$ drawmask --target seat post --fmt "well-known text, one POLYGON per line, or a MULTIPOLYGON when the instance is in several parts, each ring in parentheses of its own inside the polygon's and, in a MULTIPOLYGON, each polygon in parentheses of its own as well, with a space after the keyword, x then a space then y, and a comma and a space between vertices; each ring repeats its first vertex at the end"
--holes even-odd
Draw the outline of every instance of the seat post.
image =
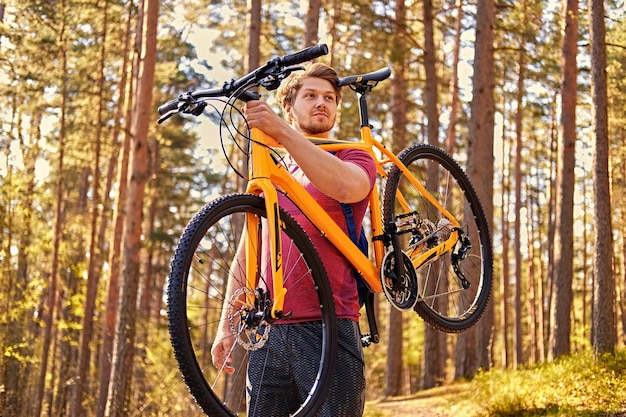
POLYGON ((363 87, 361 85, 360 88, 355 89, 359 96, 358 103, 359 103, 360 121, 360 128, 367 127, 372 127, 369 123, 369 118, 367 102, 367 97, 372 88, 367 88, 368 86, 363 87))

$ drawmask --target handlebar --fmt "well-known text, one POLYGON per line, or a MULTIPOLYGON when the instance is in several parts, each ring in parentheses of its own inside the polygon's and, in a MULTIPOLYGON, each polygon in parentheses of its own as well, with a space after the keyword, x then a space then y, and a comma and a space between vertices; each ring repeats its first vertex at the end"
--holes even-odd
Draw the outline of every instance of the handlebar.
POLYGON ((324 44, 320 44, 280 57, 275 57, 259 68, 239 79, 227 82, 220 88, 206 89, 182 94, 162 105, 158 108, 158 112, 162 117, 158 120, 159 124, 174 114, 182 111, 188 113, 199 115, 204 108, 204 103, 199 103, 195 100, 200 98, 223 97, 235 97, 244 101, 259 99, 259 94, 246 88, 255 85, 261 85, 270 90, 277 88, 284 77, 294 70, 301 69, 294 66, 328 54, 328 47, 324 44))
POLYGON ((283 66, 289 66, 296 65, 315 59, 324 55, 328 54, 328 48, 326 44, 321 44, 319 45, 315 45, 289 55, 284 56, 281 60, 283 66))

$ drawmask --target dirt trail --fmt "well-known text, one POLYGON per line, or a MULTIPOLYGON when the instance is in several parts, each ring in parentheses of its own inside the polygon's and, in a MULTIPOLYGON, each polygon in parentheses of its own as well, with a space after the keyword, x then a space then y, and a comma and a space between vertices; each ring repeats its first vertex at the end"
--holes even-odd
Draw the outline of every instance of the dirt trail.
POLYGON ((456 417, 462 415, 466 417, 470 415, 469 410, 463 409, 463 401, 457 401, 467 386, 466 384, 454 384, 435 388, 419 392, 411 396, 403 397, 397 397, 369 402, 366 404, 364 417, 456 417))

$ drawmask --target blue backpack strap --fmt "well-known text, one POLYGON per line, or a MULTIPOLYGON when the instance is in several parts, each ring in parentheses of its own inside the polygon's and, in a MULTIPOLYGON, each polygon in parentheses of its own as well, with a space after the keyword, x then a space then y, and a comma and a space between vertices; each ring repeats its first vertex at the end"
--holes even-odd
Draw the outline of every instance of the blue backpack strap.
POLYGON ((347 223, 348 233, 349 236, 353 242, 357 243, 356 228, 352 206, 346 203, 340 203, 347 223))
MULTIPOLYGON (((340 203, 346 220, 348 231, 348 235, 352 241, 356 244, 364 255, 368 257, 368 251, 369 247, 363 226, 358 237, 357 238, 356 225, 354 219, 354 213, 351 205, 346 203, 340 203)), ((368 298, 368 293, 373 295, 368 288, 360 274, 353 268, 353 274, 356 280, 360 306, 363 306, 367 301, 372 302, 368 298)), ((335 151, 329 151, 329 153, 335 155, 335 151)))
MULTIPOLYGON (((368 256, 368 244, 364 229, 362 226, 361 231, 357 239, 356 226, 354 220, 354 215, 352 207, 350 204, 340 203, 345 216, 348 230, 348 234, 351 240, 358 246, 362 253, 368 256)), ((353 274, 357 282, 357 289, 359 297, 359 303, 362 307, 366 300, 367 294, 369 290, 367 286, 360 275, 353 268, 353 274)))
MULTIPOLYGON (((367 347, 372 343, 379 343, 380 339, 376 319, 374 305, 374 293, 370 291, 360 274, 352 267, 354 277, 356 281, 360 307, 365 306, 370 333, 361 334, 361 342, 363 347, 367 347)), ((352 241, 356 244, 365 256, 368 256, 368 251, 369 247, 363 226, 357 239, 356 227, 353 210, 351 204, 340 203, 346 220, 348 231, 348 235, 352 241)), ((336 152, 330 152, 332 155, 336 152)))

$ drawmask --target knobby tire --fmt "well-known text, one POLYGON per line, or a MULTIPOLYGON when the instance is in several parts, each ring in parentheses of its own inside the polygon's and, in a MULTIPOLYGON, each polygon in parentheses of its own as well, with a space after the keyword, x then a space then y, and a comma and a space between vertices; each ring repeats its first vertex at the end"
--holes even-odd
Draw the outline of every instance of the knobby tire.
MULTIPOLYGON (((466 256, 455 264, 468 285, 468 289, 463 286, 463 282, 453 265, 453 253, 458 252, 458 248, 443 254, 417 270, 418 296, 414 309, 427 323, 439 330, 451 333, 462 332, 476 323, 486 309, 492 286, 492 250, 487 221, 477 195, 468 177, 456 162, 441 149, 425 144, 409 146, 397 156, 412 174, 434 197, 437 201, 459 221, 463 234, 469 238, 466 256)), ((384 191, 383 220, 387 232, 391 232, 389 225, 408 213, 418 213, 414 216, 421 220, 421 225, 399 236, 403 253, 416 254, 446 239, 451 230, 442 214, 413 187, 398 167, 394 166, 389 171, 384 191), (402 207, 396 197, 399 190, 410 206, 408 210, 402 207), (431 239, 427 236, 432 232, 431 239)))
MULTIPOLYGON (((259 383, 254 388, 259 394, 248 404, 246 396, 247 363, 251 355, 265 355, 263 348, 255 351, 261 340, 268 351, 283 341, 285 346, 291 342, 288 337, 281 338, 285 324, 270 324, 271 330, 265 334, 267 328, 263 323, 244 334, 243 340, 251 341, 250 345, 235 343, 232 365, 237 369, 232 375, 221 372, 212 364, 211 349, 219 325, 226 324, 221 314, 224 303, 236 303, 224 297, 227 279, 233 279, 244 266, 235 260, 236 249, 243 233, 246 215, 252 214, 262 220, 259 224, 260 230, 266 226, 266 211, 262 197, 245 194, 234 194, 221 197, 203 207, 188 224, 182 234, 171 263, 167 292, 169 330, 176 359, 185 382, 200 408, 209 416, 273 416, 271 411, 256 412, 257 404, 271 404, 281 393, 271 394, 265 390, 268 371, 261 369, 259 383)), ((280 216, 282 231, 284 281, 288 287, 287 297, 298 292, 300 285, 313 288, 318 300, 321 330, 309 343, 320 340, 320 358, 309 358, 311 363, 316 364, 311 373, 310 385, 303 387, 304 397, 298 409, 291 410, 289 415, 300 417, 314 417, 324 402, 331 384, 337 353, 337 326, 331 290, 323 263, 309 238, 292 217, 281 209, 280 216), (289 265, 287 258, 296 260, 289 265)), ((268 283, 265 265, 260 265, 258 287, 272 288, 268 283)), ((227 325, 234 323, 239 328, 238 319, 241 315, 235 307, 228 307, 234 311, 227 325)), ((281 377, 291 372, 302 372, 298 369, 283 369, 281 377)), ((293 328, 303 325, 296 322, 288 325, 293 328)), ((263 253, 262 248, 258 248, 257 253, 263 253)))

